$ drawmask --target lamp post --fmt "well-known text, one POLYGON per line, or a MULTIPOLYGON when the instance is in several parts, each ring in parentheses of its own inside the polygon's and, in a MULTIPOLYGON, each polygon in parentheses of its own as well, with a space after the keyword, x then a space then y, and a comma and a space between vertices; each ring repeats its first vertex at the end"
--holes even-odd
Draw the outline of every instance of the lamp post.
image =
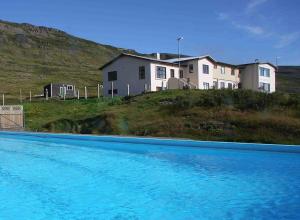
POLYGON ((185 38, 181 37, 179 37, 177 38, 178 44, 178 60, 179 74, 179 79, 180 77, 180 41, 181 41, 185 38))

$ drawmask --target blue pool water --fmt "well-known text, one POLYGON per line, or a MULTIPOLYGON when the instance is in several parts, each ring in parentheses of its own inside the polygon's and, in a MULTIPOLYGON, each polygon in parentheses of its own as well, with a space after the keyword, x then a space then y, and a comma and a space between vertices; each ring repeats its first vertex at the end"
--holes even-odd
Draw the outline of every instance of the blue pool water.
POLYGON ((117 220, 130 219, 176 220, 209 219, 215 220, 226 219, 300 219, 300 146, 288 147, 284 146, 182 141, 103 137, 86 137, 67 135, 28 134, 0 133, 0 219, 31 219, 113 219, 117 220))

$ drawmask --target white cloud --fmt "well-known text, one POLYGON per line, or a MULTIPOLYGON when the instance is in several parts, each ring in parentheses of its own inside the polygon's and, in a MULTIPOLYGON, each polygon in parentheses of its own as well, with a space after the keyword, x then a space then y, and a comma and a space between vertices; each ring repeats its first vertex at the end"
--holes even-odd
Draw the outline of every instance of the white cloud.
POLYGON ((275 45, 275 48, 283 48, 287 46, 288 46, 296 41, 300 38, 300 32, 292 32, 294 33, 285 34, 280 36, 279 42, 275 45))
POLYGON ((235 27, 248 32, 249 33, 256 35, 262 35, 266 34, 266 32, 263 27, 258 26, 248 25, 244 25, 234 22, 232 22, 235 27))
POLYGON ((246 7, 246 11, 249 12, 256 8, 257 7, 267 2, 269 0, 250 0, 246 7))

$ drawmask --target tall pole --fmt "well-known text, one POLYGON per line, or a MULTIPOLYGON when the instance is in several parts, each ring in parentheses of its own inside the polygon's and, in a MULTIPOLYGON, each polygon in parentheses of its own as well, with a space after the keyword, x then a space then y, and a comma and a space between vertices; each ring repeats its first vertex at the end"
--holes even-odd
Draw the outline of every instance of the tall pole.
POLYGON ((4 107, 5 104, 5 94, 3 94, 2 99, 2 103, 4 107))
POLYGON ((181 66, 180 57, 180 41, 183 40, 183 37, 179 37, 178 39, 177 37, 178 45, 178 61, 179 75, 179 79, 180 77, 180 70, 181 66))

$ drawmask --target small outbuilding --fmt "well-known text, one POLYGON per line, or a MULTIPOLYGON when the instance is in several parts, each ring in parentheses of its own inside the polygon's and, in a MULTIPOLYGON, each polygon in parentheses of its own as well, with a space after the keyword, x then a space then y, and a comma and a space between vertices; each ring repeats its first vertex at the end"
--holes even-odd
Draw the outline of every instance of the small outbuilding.
POLYGON ((77 93, 76 90, 75 85, 63 83, 53 83, 46 85, 44 88, 44 95, 45 97, 54 98, 73 98, 77 97, 77 93))

